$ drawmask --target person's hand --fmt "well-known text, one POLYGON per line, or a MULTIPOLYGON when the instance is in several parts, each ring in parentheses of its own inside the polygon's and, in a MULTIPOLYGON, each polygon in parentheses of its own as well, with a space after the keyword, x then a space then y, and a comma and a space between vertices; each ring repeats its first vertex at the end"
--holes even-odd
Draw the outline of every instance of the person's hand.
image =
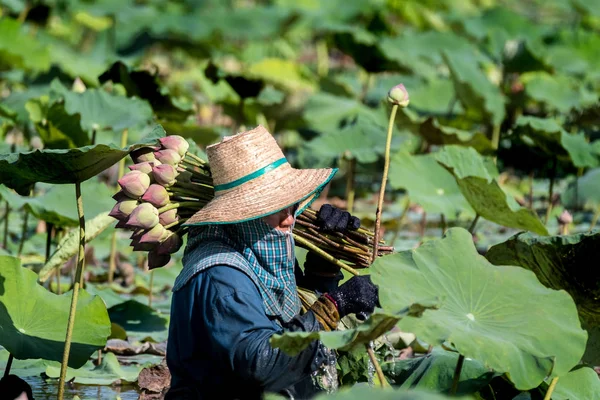
POLYGON ((339 312, 340 318, 352 313, 356 314, 357 318, 364 320, 373 312, 375 307, 379 305, 378 287, 371 282, 370 276, 366 275, 362 276, 354 276, 336 289, 331 291, 327 294, 335 303, 339 312))
POLYGON ((317 213, 317 226, 324 232, 343 232, 347 230, 357 230, 360 226, 360 221, 357 217, 353 216, 348 212, 340 209, 329 204, 324 204, 317 213))

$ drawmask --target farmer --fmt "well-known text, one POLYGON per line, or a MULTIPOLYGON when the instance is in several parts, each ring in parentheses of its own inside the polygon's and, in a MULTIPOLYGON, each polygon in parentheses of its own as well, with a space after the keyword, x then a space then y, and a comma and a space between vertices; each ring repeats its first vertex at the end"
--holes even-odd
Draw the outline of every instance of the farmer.
MULTIPOLYGON (((306 265, 304 276, 296 264, 292 231, 296 216, 309 206, 338 170, 332 169, 295 169, 290 166, 271 134, 259 125, 255 129, 235 135, 206 148, 215 188, 215 198, 185 222, 190 228, 183 259, 184 267, 174 283, 167 353, 167 363, 172 376, 171 387, 165 399, 261 399, 264 392, 275 392, 297 399, 310 398, 322 390, 314 376, 318 370, 331 361, 330 353, 318 340, 293 357, 271 346, 269 340, 272 335, 290 331, 308 331, 335 330, 342 317, 350 314, 369 315, 378 303, 378 291, 367 276, 353 277, 338 287, 341 274, 334 270, 322 277, 312 272, 320 269, 306 265), (312 285, 319 298, 302 314, 294 270, 302 284, 312 285)), ((321 227, 335 230, 358 228, 357 219, 326 204, 319 211, 321 227)))

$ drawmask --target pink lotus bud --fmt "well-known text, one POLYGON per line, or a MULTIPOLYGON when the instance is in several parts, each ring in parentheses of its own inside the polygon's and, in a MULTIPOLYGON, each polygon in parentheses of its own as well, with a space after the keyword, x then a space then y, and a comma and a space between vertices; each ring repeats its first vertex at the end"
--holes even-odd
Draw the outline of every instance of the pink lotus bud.
POLYGON ((175 150, 182 158, 185 155, 189 147, 189 143, 181 136, 177 135, 170 135, 159 139, 160 142, 163 148, 175 150))
POLYGON ((148 202, 158 208, 159 208, 169 203, 170 199, 167 190, 162 186, 158 184, 151 184, 142 197, 142 200, 148 202))
POLYGON ((160 255, 173 254, 177 252, 181 248, 183 241, 181 237, 177 233, 173 232, 167 231, 169 234, 166 239, 162 240, 156 248, 156 252, 160 255))
POLYGON ((167 164, 177 166, 181 160, 181 156, 179 155, 177 151, 170 149, 163 149, 154 153, 155 158, 159 160, 163 164, 167 164))
POLYGON ((170 210, 169 210, 159 214, 159 223, 164 226, 170 225, 171 224, 179 220, 179 217, 177 213, 177 209, 172 209, 170 210))
POLYGON ((144 194, 148 188, 150 184, 150 179, 149 175, 142 172, 134 170, 127 173, 122 178, 118 180, 118 183, 126 195, 134 199, 138 198, 144 194))
POLYGON ((169 255, 162 255, 157 253, 156 250, 153 250, 148 253, 148 268, 151 269, 158 268, 163 266, 167 264, 170 260, 171 256, 169 255))
POLYGON ((137 200, 128 198, 128 199, 117 202, 109 214, 112 217, 118 220, 122 220, 126 219, 137 206, 138 204, 137 200))
POLYGON ((145 243, 149 243, 158 244, 166 231, 162 225, 158 224, 152 228, 148 230, 142 235, 139 238, 139 244, 145 243))
POLYGON ((569 224, 573 222, 573 218, 571 214, 568 210, 564 210, 560 215, 558 218, 559 225, 560 224, 565 225, 569 224))
POLYGON ((131 197, 127 196, 122 190, 120 190, 112 196, 113 199, 118 202, 125 200, 131 200, 131 197))
POLYGON ((155 166, 152 171, 152 175, 157 183, 165 187, 169 187, 176 183, 176 178, 178 174, 174 166, 167 164, 160 164, 162 165, 155 166))
POLYGON ((136 170, 143 172, 143 173, 150 174, 154 165, 154 162, 150 162, 146 161, 147 162, 143 162, 131 165, 128 167, 131 171, 136 170))
POLYGON ((152 228, 159 223, 158 210, 152 204, 144 202, 138 205, 131 213, 127 221, 128 227, 133 228, 141 228, 148 229, 152 228))
POLYGON ((157 245, 157 243, 140 243, 140 238, 139 236, 132 239, 130 244, 132 247, 134 252, 135 251, 142 251, 147 252, 155 249, 157 245))
POLYGON ((127 226, 126 220, 119 220, 115 226, 115 228, 120 229, 129 229, 128 224, 127 226))
POLYGON ((403 84, 399 84, 390 89, 388 93, 388 101, 393 104, 396 104, 403 108, 408 106, 409 102, 409 95, 406 89, 403 84))
POLYGON ((134 163, 138 163, 150 161, 153 161, 155 158, 154 152, 160 149, 159 147, 155 146, 146 146, 141 148, 140 148, 130 152, 130 156, 134 163))

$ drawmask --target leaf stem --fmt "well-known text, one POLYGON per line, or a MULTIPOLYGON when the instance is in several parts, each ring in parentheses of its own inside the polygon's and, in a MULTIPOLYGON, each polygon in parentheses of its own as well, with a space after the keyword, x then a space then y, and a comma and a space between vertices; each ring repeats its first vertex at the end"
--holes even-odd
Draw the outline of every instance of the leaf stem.
POLYGON ((304 238, 295 233, 294 234, 294 240, 304 246, 309 250, 340 267, 353 275, 358 276, 359 272, 351 267, 343 263, 334 257, 330 255, 321 249, 304 238))
POLYGON ((447 227, 446 218, 445 220, 445 216, 442 212, 440 219, 441 217, 441 236, 443 237, 446 231, 447 227))
POLYGON ((349 213, 353 213, 353 206, 355 195, 355 187, 354 183, 355 179, 356 159, 354 158, 349 158, 345 157, 347 164, 347 170, 346 193, 346 200, 347 202, 346 209, 349 213))
POLYGON ((557 158, 554 158, 550 174, 550 179, 548 197, 548 204, 545 219, 545 224, 547 224, 553 207, 552 199, 553 195, 554 183, 556 174, 557 162, 557 158))
POLYGON ((10 207, 8 202, 7 200, 5 207, 4 231, 3 244, 3 248, 7 250, 8 240, 9 217, 10 207))
POLYGON ((29 211, 28 209, 24 209, 22 232, 19 244, 17 255, 17 257, 20 257, 22 253, 25 240, 25 238, 27 231, 28 219, 29 215, 29 211))
POLYGON ((381 217, 384 199, 387 178, 389 167, 391 142, 395 117, 399 106, 395 103, 392 108, 389 120, 386 144, 383 175, 378 200, 378 206, 376 211, 376 215, 374 236, 372 260, 373 263, 378 255, 378 249, 380 233, 381 217))
POLYGON ((378 361, 376 358, 374 351, 371 345, 370 344, 366 344, 365 346, 370 359, 374 367, 377 374, 378 378, 381 387, 388 387, 390 386, 385 377, 378 361))
POLYGON ((455 395, 457 391, 460 379, 460 376, 465 357, 461 354, 459 354, 454 374, 453 379, 452 385, 450 393, 451 395, 455 395))
POLYGON ((324 77, 328 75, 329 67, 329 60, 328 49, 327 44, 325 39, 319 39, 316 43, 317 67, 317 72, 320 77, 324 77))
POLYGON ((10 371, 14 357, 11 352, 9 355, 9 356, 4 373, 4 378, 8 377, 10 373, 10 371))
POLYGON ((169 210, 174 209, 181 207, 195 207, 196 209, 199 207, 199 203, 194 201, 190 201, 188 202, 170 203, 158 209, 159 214, 169 210))
POLYGON ((553 392, 556 386, 559 377, 554 377, 551 382, 545 395, 544 400, 550 400, 553 392))
POLYGON ((591 232, 594 228, 600 216, 600 205, 596 210, 593 216, 589 227, 588 232, 591 232))
POLYGON ((64 388, 71 344, 76 312, 79 290, 83 283, 83 270, 85 262, 85 220, 83 208, 83 203, 81 193, 81 183, 77 182, 75 186, 76 191, 77 207, 79 222, 79 228, 80 238, 76 272, 74 281, 68 322, 60 374, 58 393, 58 400, 63 400, 65 388, 64 388))
POLYGON ((472 235, 474 232, 475 227, 480 217, 480 216, 477 212, 475 216, 475 217, 472 222, 468 230, 472 235))

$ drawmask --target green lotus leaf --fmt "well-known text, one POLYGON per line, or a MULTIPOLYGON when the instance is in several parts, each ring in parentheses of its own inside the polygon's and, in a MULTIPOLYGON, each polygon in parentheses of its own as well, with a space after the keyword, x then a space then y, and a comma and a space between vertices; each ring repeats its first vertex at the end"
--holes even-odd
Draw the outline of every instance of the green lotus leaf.
POLYGON ((531 231, 543 235, 547 235, 548 231, 533 211, 519 206, 512 196, 505 193, 494 178, 498 174, 492 164, 485 160, 473 149, 454 145, 445 147, 435 154, 436 160, 453 174, 462 193, 476 213, 488 220, 504 226, 531 231))
MULTIPOLYGON (((400 388, 413 388, 429 390, 441 393, 448 393, 451 388, 459 354, 455 352, 446 351, 440 347, 434 347, 432 352, 423 356, 401 360, 386 362, 381 365, 383 371, 386 375, 391 376, 400 388)), ((476 392, 489 383, 497 374, 479 361, 472 359, 465 359, 461 371, 457 394, 470 394, 476 392)))
POLYGON ((6 16, 0 19, 0 61, 0 66, 16 68, 22 67, 26 69, 40 72, 47 71, 50 67, 50 57, 49 50, 41 43, 22 29, 21 23, 14 19, 6 16))
POLYGON ((333 46, 349 56, 366 71, 372 74, 388 71, 397 71, 401 69, 397 62, 388 56, 388 53, 384 51, 377 44, 377 36, 369 31, 354 24, 342 23, 344 24, 331 24, 335 26, 330 27, 329 32, 334 32, 332 36, 333 46))
MULTIPOLYGON (((39 272, 38 274, 40 282, 44 282, 53 275, 54 271, 62 266, 67 260, 76 255, 79 249, 79 229, 71 229, 61 240, 58 244, 55 250, 39 272)), ((109 216, 108 212, 104 212, 86 221, 85 232, 85 237, 86 243, 91 241, 107 228, 116 222, 114 218, 109 216)))
MULTIPOLYGON (((569 235, 545 237, 537 237, 529 233, 522 232, 511 237, 504 242, 492 246, 486 254, 486 258, 495 265, 517 265, 534 272, 542 284, 550 288, 564 290, 570 294, 574 300, 580 315, 586 326, 593 327, 600 323, 600 278, 600 270, 588 267, 595 264, 600 241, 600 233, 581 233, 569 235)), ((596 364, 600 363, 600 359, 597 354, 592 354, 595 346, 597 351, 598 343, 593 341, 589 338, 587 351, 583 359, 596 364)))
POLYGON ((400 319, 409 315, 417 317, 421 315, 425 309, 432 309, 438 306, 434 299, 428 298, 420 304, 414 304, 395 310, 401 310, 394 312, 389 312, 378 309, 371 315, 367 321, 359 325, 355 328, 328 332, 324 331, 310 332, 285 332, 280 335, 275 333, 270 339, 271 345, 275 348, 280 348, 286 353, 293 356, 306 348, 309 344, 315 340, 320 340, 324 346, 330 349, 337 349, 348 350, 358 345, 367 343, 379 337, 387 332, 395 326, 400 319))
MULTIPOLYGON (((95 365, 93 361, 89 361, 79 369, 67 368, 66 381, 87 385, 110 385, 114 383, 118 380, 133 383, 137 381, 139 372, 150 363, 121 365, 114 353, 108 352, 103 354, 102 360, 100 365, 95 365)), ((50 378, 59 378, 60 372, 60 366, 50 365, 45 368, 45 374, 50 378)))
MULTIPOLYGON (((332 394, 322 394, 315 397, 315 400, 326 400, 330 399, 337 400, 362 400, 366 399, 373 400, 440 400, 451 399, 449 397, 429 391, 417 390, 408 390, 373 387, 366 385, 358 385, 351 387, 343 387, 332 394)), ((467 397, 451 397, 457 400, 467 400, 467 397)))
POLYGON ((33 199, 27 196, 21 196, 3 185, 0 185, 0 198, 10 204, 11 209, 16 210, 20 209, 30 201, 33 199))
POLYGON ((45 101, 41 99, 32 99, 26 103, 25 107, 29 113, 30 119, 35 125, 37 131, 44 143, 44 149, 63 149, 80 147, 88 145, 91 143, 89 135, 81 128, 79 115, 74 116, 67 114, 63 104, 54 103, 50 105, 45 101))
POLYGON ((582 206, 589 209, 596 210, 600 208, 600 168, 596 168, 589 170, 581 177, 571 184, 569 186, 561 196, 561 200, 566 207, 577 207, 582 206))
POLYGON ((464 57, 461 53, 445 50, 443 53, 444 59, 449 68, 458 98, 466 109, 473 109, 482 111, 485 117, 491 121, 493 125, 498 125, 505 118, 505 99, 500 91, 486 76, 476 63, 469 59, 464 57))
POLYGON ((135 338, 141 340, 149 338, 158 342, 166 340, 168 332, 168 318, 146 305, 134 300, 127 300, 129 301, 114 305, 108 309, 111 322, 116 323, 125 329, 128 334, 129 338, 135 338))
POLYGON ((152 109, 146 101, 138 98, 130 98, 109 93, 101 89, 89 89, 82 93, 70 91, 57 80, 51 82, 52 95, 64 99, 64 107, 67 114, 72 115, 79 115, 81 119, 81 128, 87 132, 109 129, 120 131, 124 129, 148 124, 152 119, 152 109))
MULTIPOLYGON (((46 370, 48 364, 53 363, 49 361, 41 359, 31 359, 23 360, 13 359, 10 371, 10 373, 18 376, 22 378, 38 376, 46 370)), ((6 349, 0 347, 0 370, 5 371, 7 362, 10 354, 6 349)))
POLYGON ((535 100, 545 104, 550 108, 563 113, 567 113, 572 110, 580 110, 594 104, 598 101, 598 96, 584 88, 582 84, 570 77, 563 75, 554 76, 544 72, 530 72, 532 73, 523 74, 521 78, 525 86, 525 90, 528 96, 535 100))
POLYGON ((129 97, 135 96, 139 98, 147 100, 156 114, 161 118, 168 119, 172 121, 180 121, 185 119, 193 110, 188 106, 184 107, 171 97, 167 88, 162 86, 156 74, 153 74, 149 71, 141 69, 131 69, 121 61, 117 61, 106 71, 100 75, 98 79, 102 83, 109 81, 122 84, 125 88, 129 97))
POLYGON ((369 109, 358 101, 354 99, 328 94, 322 91, 311 96, 308 100, 304 108, 304 118, 310 127, 320 132, 330 132, 339 129, 343 121, 353 119, 360 115, 369 114, 369 109))
POLYGON ((427 141, 429 144, 438 145, 450 145, 454 144, 472 147, 480 153, 484 153, 492 151, 492 146, 491 142, 483 132, 471 132, 447 126, 440 125, 436 119, 432 118, 429 118, 421 124, 419 132, 427 141))
POLYGON ((397 189, 403 188, 407 190, 412 202, 420 205, 429 213, 442 213, 449 221, 464 213, 468 216, 474 216, 474 211, 466 200, 452 176, 449 172, 437 163, 433 155, 411 155, 405 152, 398 152, 391 158, 389 174, 389 183, 392 188, 397 189), (428 179, 419 179, 425 175, 428 179))
MULTIPOLYGON (((17 359, 43 358, 47 360, 62 361, 67 323, 71 300, 71 292, 60 295, 53 294, 37 284, 37 274, 21 266, 18 258, 0 255, 0 327, 3 333, 0 337, 0 343, 17 359)), ((85 364, 89 357, 94 351, 103 348, 110 333, 110 322, 106 308, 101 298, 89 295, 83 288, 79 294, 70 355, 68 365, 74 368, 78 368, 85 364)))
POLYGON ((82 182, 98 174, 116 163, 135 149, 149 145, 156 144, 159 137, 165 136, 164 129, 158 124, 152 132, 141 142, 122 148, 116 146, 112 144, 108 145, 101 144, 72 149, 38 150, 20 153, 0 154, 0 182, 10 188, 15 189, 20 195, 28 195, 33 184, 37 182, 60 184, 82 182))
MULTIPOLYGON (((597 51, 598 46, 600 46, 600 39, 595 32, 579 29, 574 30, 565 30, 559 35, 560 40, 551 46, 543 46, 542 51, 549 65, 553 66, 558 71, 573 75, 586 76, 592 79, 598 79, 600 74, 594 66, 600 64, 600 57, 597 51)), ((589 1, 573 0, 583 4, 591 4, 594 2, 589 1)))
MULTIPOLYGON (((438 116, 447 115, 452 111, 453 113, 460 114, 464 111, 462 105, 457 101, 455 101, 456 95, 453 83, 449 80, 436 77, 424 83, 420 83, 412 87, 406 84, 405 85, 410 95, 410 108, 427 115, 433 114, 438 116), (452 110, 450 106, 454 103, 452 110)), ((392 84, 388 89, 393 86, 392 84)))
POLYGON ((373 282, 379 286, 380 302, 385 309, 397 309, 430 298, 433 292, 442 298, 442 306, 436 312, 425 312, 421 318, 408 317, 401 320, 398 326, 402 331, 416 334, 417 338, 433 345, 451 342, 463 356, 478 360, 498 373, 506 373, 518 389, 526 390, 536 387, 548 376, 562 376, 579 362, 585 349, 587 333, 581 329, 576 307, 568 293, 547 288, 538 281, 534 273, 523 268, 510 266, 495 266, 478 254, 470 233, 462 228, 450 228, 443 238, 427 241, 417 249, 380 257, 370 268, 373 282))
POLYGON ((555 388, 552 394, 552 399, 557 400, 600 400, 600 380, 597 373, 591 368, 587 367, 583 367, 574 370, 563 376, 559 379, 555 388))
POLYGON ((248 65, 244 75, 251 79, 260 80, 271 83, 276 86, 284 89, 290 91, 306 90, 310 91, 314 89, 314 85, 309 78, 309 73, 302 65, 289 60, 277 58, 266 58, 262 60, 248 65))

